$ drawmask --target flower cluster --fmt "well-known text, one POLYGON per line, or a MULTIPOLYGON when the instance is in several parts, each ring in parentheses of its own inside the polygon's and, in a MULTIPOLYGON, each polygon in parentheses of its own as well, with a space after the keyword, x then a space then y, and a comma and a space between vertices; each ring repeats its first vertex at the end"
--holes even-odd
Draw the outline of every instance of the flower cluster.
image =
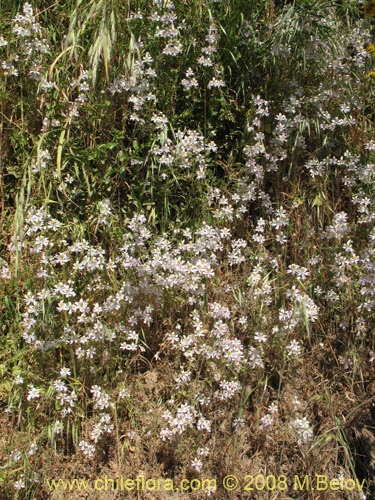
MULTIPOLYGON (((222 1, 175 3, 171 0, 146 0, 127 13, 126 23, 107 14, 108 1, 103 4, 101 29, 109 20, 113 31, 121 26, 121 37, 111 36, 111 60, 113 79, 108 83, 89 59, 85 67, 74 60, 80 50, 87 52, 78 42, 54 54, 29 2, 0 37, 2 60, 5 142, 11 144, 4 165, 4 258, 0 258, 0 282, 5 300, 1 307, 6 352, 13 351, 13 358, 4 361, 6 415, 32 434, 42 421, 53 448, 93 459, 113 439, 121 456, 126 443, 152 441, 152 450, 139 446, 155 460, 167 456, 185 465, 189 473, 209 472, 216 445, 231 432, 244 457, 264 445, 264 456, 289 436, 294 452, 308 455, 310 443, 319 438, 308 400, 290 411, 290 390, 305 395, 336 380, 352 389, 363 364, 372 374, 375 297, 375 159, 368 71, 373 63, 374 52, 368 20, 354 20, 350 30, 339 19, 339 6, 285 7, 286 16, 257 2, 248 3, 249 18, 222 1), (317 389, 311 376, 309 362, 330 373, 317 389), (22 106, 13 106, 19 92, 7 91, 22 88, 22 106)), ((10 454, 9 465, 34 462, 43 448, 35 434, 21 453, 19 445, 10 454)), ((76 39, 89 40, 95 30, 96 19, 81 22, 76 39)), ((26 489, 32 475, 14 469, 14 489, 26 489)), ((83 1, 74 13, 91 19, 83 1)), ((317 406, 326 404, 318 393, 317 406)))
POLYGON ((12 76, 18 76, 23 69, 25 62, 28 79, 41 81, 44 74, 44 56, 50 51, 48 41, 43 36, 43 31, 40 25, 36 20, 31 4, 25 3, 23 7, 23 13, 18 13, 13 20, 12 33, 14 40, 10 41, 1 36, 0 43, 0 47, 12 47, 14 42, 14 51, 8 60, 2 62, 2 68, 5 75, 12 76))

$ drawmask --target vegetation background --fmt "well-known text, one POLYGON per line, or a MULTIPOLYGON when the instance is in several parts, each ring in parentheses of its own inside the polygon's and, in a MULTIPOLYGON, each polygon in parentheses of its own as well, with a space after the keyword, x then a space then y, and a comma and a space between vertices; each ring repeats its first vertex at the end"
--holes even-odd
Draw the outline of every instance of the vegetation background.
MULTIPOLYGON (((0 261, 0 420, 0 488, 2 500, 68 498, 61 488, 48 488, 50 479, 138 477, 180 479, 219 478, 217 491, 137 492, 137 498, 253 498, 253 492, 223 490, 220 479, 229 474, 275 476, 280 479, 273 492, 261 487, 256 498, 318 499, 317 492, 283 487, 296 475, 365 480, 364 490, 320 491, 319 499, 375 499, 375 385, 374 370, 375 244, 374 29, 375 1, 341 0, 174 0, 40 0, 29 3, 0 0, 0 188, 1 192, 0 261)), ((107 490, 99 498, 120 498, 134 494, 107 490)), ((71 489, 69 499, 81 498, 82 492, 71 489)), ((96 499, 99 493, 91 491, 85 497, 96 499)))

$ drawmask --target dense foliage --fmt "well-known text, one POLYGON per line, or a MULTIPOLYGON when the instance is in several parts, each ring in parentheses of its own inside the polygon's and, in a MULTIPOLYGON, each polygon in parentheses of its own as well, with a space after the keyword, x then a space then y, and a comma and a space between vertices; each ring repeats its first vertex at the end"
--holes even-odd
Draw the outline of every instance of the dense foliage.
MULTIPOLYGON (((286 1, 264 0, 104 0, 52 2, 41 0, 30 3, 0 1, 1 196, 0 327, 0 402, 5 432, 0 441, 0 490, 3 499, 53 499, 45 478, 75 476, 66 467, 68 463, 88 479, 102 473, 135 477, 141 469, 148 477, 223 477, 227 474, 322 474, 365 479, 365 490, 327 492, 325 498, 374 498, 375 449, 359 450, 359 434, 366 428, 374 398, 375 226, 374 79, 375 75, 374 2, 312 0, 286 1)), ((181 493, 178 498, 245 498, 241 492, 227 492, 219 485, 217 491, 181 493)), ((290 498, 315 498, 313 492, 289 491, 290 498)))

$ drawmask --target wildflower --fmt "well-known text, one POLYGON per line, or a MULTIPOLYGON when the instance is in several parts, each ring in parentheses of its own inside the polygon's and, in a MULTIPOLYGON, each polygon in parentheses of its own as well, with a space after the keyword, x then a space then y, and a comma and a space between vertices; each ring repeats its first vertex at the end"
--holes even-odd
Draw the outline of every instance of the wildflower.
POLYGON ((181 434, 188 428, 192 427, 196 417, 196 412, 194 408, 185 403, 180 405, 177 410, 176 416, 174 418, 170 411, 163 412, 163 418, 168 421, 169 427, 161 430, 160 436, 162 440, 170 439, 173 435, 177 434, 181 434))
POLYGON ((336 239, 340 238, 349 231, 349 225, 347 221, 348 217, 345 212, 339 212, 334 216, 332 224, 328 226, 324 234, 325 238, 336 238, 336 239))
POLYGON ((198 458, 196 458, 191 461, 191 465, 198 473, 201 472, 203 465, 203 461, 198 458))
POLYGON ((60 282, 54 287, 54 292, 56 295, 58 294, 62 295, 67 298, 70 297, 75 297, 76 294, 74 290, 70 284, 73 283, 69 280, 67 284, 60 282))
POLYGON ((18 76, 18 71, 15 66, 10 62, 4 61, 2 62, 2 66, 5 75, 14 76, 18 76))
POLYGON ((248 323, 248 320, 246 316, 240 316, 240 318, 238 320, 238 324, 242 327, 246 327, 248 323))
POLYGON ((181 84, 184 88, 184 90, 190 90, 191 88, 198 87, 198 82, 196 78, 195 77, 193 70, 190 68, 189 68, 186 73, 186 77, 181 81, 181 84))
POLYGON ((99 207, 100 213, 98 222, 101 224, 106 224, 108 223, 108 219, 112 214, 112 210, 110 202, 107 198, 99 202, 99 207))
POLYGON ((197 63, 205 67, 211 67, 213 66, 213 62, 211 58, 202 56, 200 56, 197 61, 197 63))
POLYGON ((37 399, 41 397, 41 390, 36 388, 32 385, 29 386, 29 391, 27 396, 27 400, 30 401, 34 400, 32 399, 37 399))
POLYGON ((24 381, 23 377, 21 375, 17 375, 14 379, 14 384, 17 385, 22 385, 24 381))
POLYGON ((113 432, 111 431, 115 428, 111 421, 111 417, 109 414, 105 414, 101 416, 99 423, 95 425, 90 435, 90 438, 96 443, 98 442, 100 438, 103 434, 113 432))
POLYGON ((95 452, 95 446, 92 444, 91 444, 84 440, 81 440, 78 446, 82 453, 90 458, 91 458, 94 456, 95 452))
MULTIPOLYGON (((208 489, 205 490, 206 496, 210 497, 213 493, 214 495, 216 491, 216 485, 214 484, 210 484, 212 485, 209 485, 208 489)), ((217 2, 222 0, 213 0, 213 2, 217 2)))
POLYGON ((174 41, 173 43, 168 43, 164 49, 163 50, 163 54, 168 55, 175 57, 182 52, 182 44, 179 42, 174 41))
POLYGON ((158 113, 160 114, 156 114, 152 115, 151 120, 155 125, 155 128, 158 130, 163 131, 163 130, 168 123, 168 119, 167 118, 163 113, 158 113))
POLYGON ((301 418, 295 418, 291 423, 291 427, 296 435, 298 445, 309 443, 308 442, 312 441, 313 437, 313 431, 310 426, 310 424, 306 417, 301 418))
POLYGON ((272 415, 267 414, 262 417, 261 418, 261 422, 262 422, 260 426, 261 429, 266 429, 272 427, 274 423, 274 419, 273 415, 272 415))
POLYGON ((35 455, 36 451, 38 450, 38 446, 36 442, 32 442, 28 449, 28 453, 30 456, 35 455))
POLYGON ((198 456, 201 457, 207 457, 209 454, 209 448, 207 447, 203 447, 205 448, 198 448, 197 453, 198 456))
POLYGON ((300 345, 299 342, 294 339, 288 344, 287 349, 287 353, 289 357, 299 357, 301 354, 302 350, 300 345))
POLYGON ((229 319, 231 315, 229 308, 227 306, 223 306, 216 302, 215 303, 209 304, 209 308, 210 314, 211 317, 216 319, 223 318, 229 319))
POLYGON ((201 431, 202 430, 209 432, 211 432, 211 422, 207 419, 205 419, 202 415, 198 420, 197 425, 197 429, 201 431))
POLYGON ((24 489, 26 485, 25 482, 25 481, 23 478, 18 480, 14 482, 14 488, 18 491, 24 489))
POLYGON ((93 394, 94 403, 94 407, 102 410, 110 407, 110 396, 103 391, 102 390, 100 386, 94 385, 91 390, 92 396, 93 394))
POLYGON ((288 269, 287 273, 297 277, 297 278, 302 280, 306 279, 309 275, 310 274, 308 270, 304 267, 302 267, 296 264, 291 264, 288 268, 288 269))
POLYGON ((216 78, 212 78, 209 82, 208 84, 208 88, 220 88, 225 87, 225 83, 224 81, 220 79, 220 80, 216 78))
POLYGON ((232 399, 236 394, 240 392, 241 388, 241 384, 237 381, 224 381, 219 383, 221 390, 222 391, 216 391, 215 396, 221 401, 227 400, 228 399, 232 399))
POLYGON ((53 431, 54 434, 58 435, 62 433, 64 428, 63 424, 60 420, 56 420, 58 421, 55 421, 52 427, 53 431))
POLYGON ((0 265, 2 265, 1 269, 0 270, 0 274, 1 278, 5 280, 9 280, 11 277, 11 272, 9 267, 6 261, 5 260, 3 261, 0 260, 0 265))
POLYGON ((175 378, 177 385, 177 387, 180 387, 190 381, 192 376, 192 372, 188 371, 185 371, 183 367, 181 370, 181 374, 175 378))
POLYGON ((250 347, 248 355, 248 362, 252 369, 258 368, 263 369, 264 367, 264 363, 261 356, 261 352, 259 351, 254 347, 250 347))
POLYGON ((267 335, 261 332, 256 331, 254 336, 254 340, 258 342, 263 343, 267 342, 267 335))
POLYGON ((64 367, 60 369, 60 376, 63 377, 67 377, 71 375, 71 370, 68 368, 64 367))

